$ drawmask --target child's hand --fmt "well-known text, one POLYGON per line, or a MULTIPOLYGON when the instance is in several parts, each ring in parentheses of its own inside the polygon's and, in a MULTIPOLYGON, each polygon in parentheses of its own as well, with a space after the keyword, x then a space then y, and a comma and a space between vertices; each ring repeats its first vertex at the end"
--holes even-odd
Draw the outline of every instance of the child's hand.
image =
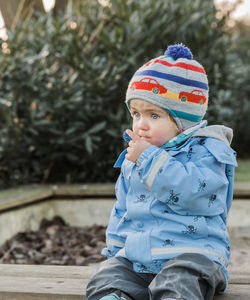
POLYGON ((131 138, 132 140, 128 143, 129 147, 127 149, 126 159, 131 161, 135 163, 139 157, 142 152, 152 144, 143 139, 136 134, 132 131, 128 129, 127 128, 126 132, 131 138))

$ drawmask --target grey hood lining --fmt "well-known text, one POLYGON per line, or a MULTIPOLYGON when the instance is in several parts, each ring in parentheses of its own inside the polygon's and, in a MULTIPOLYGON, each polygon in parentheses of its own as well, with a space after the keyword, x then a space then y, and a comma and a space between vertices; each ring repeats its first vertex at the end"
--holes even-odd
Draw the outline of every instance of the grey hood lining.
POLYGON ((233 131, 231 128, 221 125, 210 125, 212 126, 207 126, 196 131, 192 136, 193 137, 208 137, 215 138, 221 141, 222 141, 228 145, 230 145, 232 141, 233 137, 233 131))

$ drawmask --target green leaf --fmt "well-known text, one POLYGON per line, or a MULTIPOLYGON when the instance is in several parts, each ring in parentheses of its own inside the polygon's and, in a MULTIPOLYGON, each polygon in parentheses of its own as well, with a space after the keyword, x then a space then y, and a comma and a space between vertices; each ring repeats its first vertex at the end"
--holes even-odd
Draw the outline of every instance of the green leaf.
POLYGON ((102 121, 104 122, 101 122, 95 125, 89 130, 88 129, 88 134, 91 134, 96 133, 100 131, 105 128, 106 124, 106 121, 102 121))
POLYGON ((92 154, 93 149, 92 146, 92 141, 90 137, 91 136, 86 136, 85 142, 85 146, 88 153, 91 154, 92 154))

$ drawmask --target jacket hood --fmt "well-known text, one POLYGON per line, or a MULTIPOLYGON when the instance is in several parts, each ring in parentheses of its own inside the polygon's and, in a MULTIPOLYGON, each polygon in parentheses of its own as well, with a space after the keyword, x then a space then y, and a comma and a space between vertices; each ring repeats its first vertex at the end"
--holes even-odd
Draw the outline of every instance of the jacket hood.
POLYGON ((221 141, 222 141, 228 145, 230 145, 232 141, 233 137, 233 131, 231 128, 221 125, 210 125, 212 126, 207 126, 199 129, 191 136, 202 137, 209 137, 217 139, 221 141))

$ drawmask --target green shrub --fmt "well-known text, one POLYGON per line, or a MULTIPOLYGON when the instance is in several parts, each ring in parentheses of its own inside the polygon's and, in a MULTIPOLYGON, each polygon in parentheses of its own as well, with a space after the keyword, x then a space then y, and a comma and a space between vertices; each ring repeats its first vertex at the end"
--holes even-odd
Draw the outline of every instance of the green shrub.
POLYGON ((232 125, 234 129, 234 146, 238 151, 239 155, 243 158, 249 158, 250 156, 249 146, 250 142, 250 87, 249 83, 250 73, 250 25, 246 23, 242 22, 238 22, 234 28, 233 37, 233 44, 230 50, 231 63, 231 67, 233 70, 229 77, 230 79, 228 87, 232 94, 233 95, 229 102, 233 108, 233 112, 232 125))
POLYGON ((212 1, 193 0, 173 1, 158 0, 130 1, 116 0, 110 1, 111 5, 102 7, 97 0, 74 1, 73 11, 65 15, 40 14, 25 23, 19 23, 14 32, 9 32, 9 38, 5 45, 5 51, 0 54, 0 146, 0 186, 6 187, 12 185, 36 182, 100 182, 115 181, 117 174, 112 167, 117 156, 125 146, 122 140, 122 131, 130 125, 130 118, 124 104, 125 94, 130 77, 144 62, 163 53, 169 44, 182 42, 191 48, 196 59, 203 63, 207 71, 210 82, 210 104, 207 118, 211 124, 224 122, 228 125, 235 124, 232 98, 238 86, 232 92, 229 85, 236 79, 232 62, 232 54, 228 51, 231 42, 224 32, 224 19, 216 19, 216 10, 212 1))

